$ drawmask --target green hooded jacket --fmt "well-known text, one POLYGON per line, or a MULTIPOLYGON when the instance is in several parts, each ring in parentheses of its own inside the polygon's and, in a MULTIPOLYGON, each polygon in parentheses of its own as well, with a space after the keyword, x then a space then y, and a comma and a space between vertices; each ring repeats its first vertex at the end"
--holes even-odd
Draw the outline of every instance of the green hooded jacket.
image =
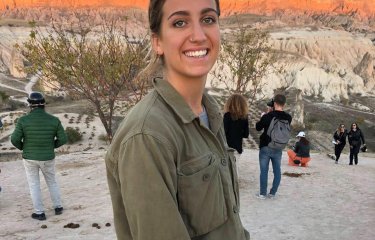
POLYGON ((155 89, 137 104, 129 113, 118 129, 106 156, 107 176, 113 207, 114 219, 117 237, 121 240, 249 240, 249 234, 242 225, 239 214, 239 190, 235 163, 234 150, 228 147, 226 143, 222 116, 215 100, 205 93, 203 97, 203 102, 209 119, 210 129, 207 128, 193 112, 181 96, 167 81, 160 79, 154 79, 154 85, 155 89))
POLYGON ((45 161, 54 159, 55 157, 54 149, 64 145, 67 141, 67 137, 59 119, 51 114, 46 113, 44 109, 40 108, 35 108, 28 114, 18 119, 15 129, 11 136, 11 141, 14 146, 22 151, 23 159, 45 161))

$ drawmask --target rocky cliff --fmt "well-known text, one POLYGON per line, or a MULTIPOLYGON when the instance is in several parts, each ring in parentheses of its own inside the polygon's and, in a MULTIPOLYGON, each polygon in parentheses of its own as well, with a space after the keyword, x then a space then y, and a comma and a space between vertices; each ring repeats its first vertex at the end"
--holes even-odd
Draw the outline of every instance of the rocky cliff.
MULTIPOLYGON (((281 10, 281 11, 291 9, 295 12, 304 12, 308 11, 317 12, 335 12, 339 14, 346 13, 351 13, 363 17, 374 16, 375 10, 375 2, 371 0, 291 0, 220 0, 224 14, 229 15, 233 13, 248 13, 273 14, 281 10)), ((94 7, 103 6, 132 6, 147 9, 149 1, 145 0, 77 0, 73 1, 55 0, 3 0, 0 3, 0 9, 13 9, 18 8, 47 6, 50 7, 81 7, 90 6, 94 7)))

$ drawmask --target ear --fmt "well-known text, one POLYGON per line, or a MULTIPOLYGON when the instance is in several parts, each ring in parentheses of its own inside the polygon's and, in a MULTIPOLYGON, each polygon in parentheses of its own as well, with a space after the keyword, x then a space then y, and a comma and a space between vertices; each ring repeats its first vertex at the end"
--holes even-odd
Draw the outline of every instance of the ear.
POLYGON ((160 56, 164 54, 163 49, 161 45, 160 37, 157 34, 153 33, 151 37, 152 47, 154 51, 155 51, 157 55, 161 55, 160 56))

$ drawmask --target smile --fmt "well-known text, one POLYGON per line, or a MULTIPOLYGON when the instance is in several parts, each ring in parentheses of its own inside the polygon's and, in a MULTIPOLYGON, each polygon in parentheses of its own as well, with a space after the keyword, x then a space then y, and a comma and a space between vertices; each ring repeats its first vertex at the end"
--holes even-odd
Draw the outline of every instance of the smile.
POLYGON ((203 50, 195 51, 190 51, 184 52, 185 55, 189 57, 193 57, 198 58, 203 57, 207 55, 208 51, 207 49, 203 50))

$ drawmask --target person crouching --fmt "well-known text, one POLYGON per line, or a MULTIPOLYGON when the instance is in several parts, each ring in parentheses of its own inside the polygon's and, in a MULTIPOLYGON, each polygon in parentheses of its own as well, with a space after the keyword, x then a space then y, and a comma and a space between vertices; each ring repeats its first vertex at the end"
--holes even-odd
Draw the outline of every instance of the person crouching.
POLYGON ((306 139, 306 135, 305 133, 301 131, 296 137, 299 139, 293 148, 288 150, 287 153, 289 157, 288 165, 293 166, 297 166, 306 167, 308 166, 308 162, 311 160, 310 155, 310 142, 306 139))

